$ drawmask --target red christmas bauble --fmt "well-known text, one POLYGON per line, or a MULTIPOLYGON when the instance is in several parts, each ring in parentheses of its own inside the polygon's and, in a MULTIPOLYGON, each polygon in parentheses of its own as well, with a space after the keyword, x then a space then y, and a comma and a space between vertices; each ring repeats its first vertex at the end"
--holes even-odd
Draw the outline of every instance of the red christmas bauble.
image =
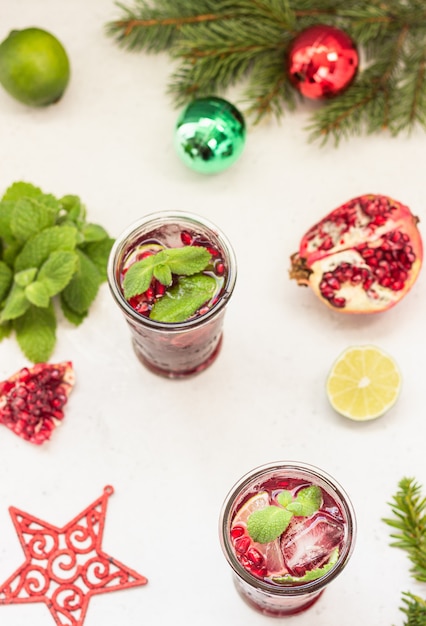
POLYGON ((342 92, 352 81, 358 68, 359 58, 355 44, 348 34, 341 30, 331 26, 320 24, 306 29, 297 36, 290 47, 288 57, 288 69, 290 80, 303 96, 312 99, 318 99, 332 97, 342 92))

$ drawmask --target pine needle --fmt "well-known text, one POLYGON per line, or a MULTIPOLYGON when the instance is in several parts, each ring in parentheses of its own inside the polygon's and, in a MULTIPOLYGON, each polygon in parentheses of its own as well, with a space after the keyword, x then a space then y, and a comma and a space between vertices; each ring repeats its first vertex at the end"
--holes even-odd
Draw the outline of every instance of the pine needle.
MULTIPOLYGON (((422 487, 412 478, 404 478, 400 481, 398 490, 389 504, 393 514, 393 518, 385 518, 383 521, 392 528, 391 538, 393 539, 392 546, 405 550, 412 564, 410 571, 414 579, 421 582, 426 582, 426 499, 421 494, 422 487)), ((405 591, 402 597, 403 605, 400 610, 405 613, 408 619, 403 626, 426 626, 426 600, 405 591)))
POLYGON ((321 23, 335 26, 348 32, 356 43, 364 60, 352 85, 339 96, 323 102, 323 106, 313 115, 308 126, 310 138, 324 143, 330 140, 337 144, 353 135, 386 131, 395 136, 404 131, 410 133, 417 125, 426 129, 426 5, 425 0, 359 0, 355 3, 344 0, 150 0, 134 0, 132 7, 118 2, 119 18, 106 24, 106 32, 123 48, 151 53, 167 52, 177 62, 177 68, 169 78, 168 91, 179 106, 197 97, 226 94, 227 89, 239 83, 244 85, 242 98, 247 104, 247 114, 258 121, 265 115, 280 117, 295 108, 299 95, 288 81, 286 63, 288 47, 299 32, 309 26, 321 23))

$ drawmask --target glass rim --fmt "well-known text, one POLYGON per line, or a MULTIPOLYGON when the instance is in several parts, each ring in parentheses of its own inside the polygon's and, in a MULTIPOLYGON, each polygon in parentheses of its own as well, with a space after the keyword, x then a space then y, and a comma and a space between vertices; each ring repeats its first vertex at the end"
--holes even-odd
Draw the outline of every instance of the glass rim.
POLYGON ((319 591, 327 586, 332 580, 338 576, 346 565, 354 549, 357 526, 355 512, 351 501, 348 495, 341 485, 330 474, 316 466, 307 463, 288 460, 290 461, 277 461, 257 466, 243 475, 231 488, 225 498, 219 517, 219 531, 221 547, 228 562, 237 576, 250 586, 276 596, 298 596, 319 591), (306 477, 310 476, 318 482, 337 499, 344 512, 345 518, 345 543, 336 563, 331 569, 318 579, 306 582, 296 586, 272 584, 257 578, 251 574, 240 564, 235 555, 230 539, 230 524, 233 505, 242 491, 252 483, 260 482, 264 477, 272 472, 281 470, 297 472, 302 472, 306 477))
POLYGON ((207 218, 193 212, 182 210, 160 210, 149 213, 134 221, 123 230, 116 239, 111 249, 107 266, 107 276, 110 289, 115 300, 125 314, 135 322, 146 326, 154 331, 183 332, 194 328, 205 323, 224 309, 233 292, 235 286, 237 273, 237 264, 234 250, 228 238, 220 228, 207 218), (126 243, 144 227, 150 224, 171 222, 175 220, 185 221, 194 226, 198 226, 210 231, 221 246, 225 254, 228 267, 227 280, 224 286, 224 292, 216 303, 209 311, 198 317, 180 322, 159 322, 139 314, 133 309, 124 297, 120 287, 117 275, 118 259, 125 249, 126 243))

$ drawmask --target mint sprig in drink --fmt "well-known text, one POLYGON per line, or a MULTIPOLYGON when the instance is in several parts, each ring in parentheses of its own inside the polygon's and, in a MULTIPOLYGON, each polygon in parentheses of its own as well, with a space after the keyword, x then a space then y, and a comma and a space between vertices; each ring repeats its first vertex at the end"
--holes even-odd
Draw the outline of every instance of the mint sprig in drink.
POLYGON ((189 213, 179 212, 162 212, 149 215, 130 227, 117 241, 111 253, 108 271, 108 279, 113 296, 120 307, 131 329, 134 348, 139 359, 153 372, 172 378, 185 377, 202 371, 214 361, 221 347, 223 318, 226 305, 234 288, 236 276, 236 262, 232 248, 225 236, 217 227, 203 218, 189 213))
POLYGON ((305 610, 317 601, 323 590, 341 571, 346 564, 352 552, 355 538, 355 516, 349 498, 335 480, 322 471, 309 465, 283 462, 259 467, 242 478, 229 493, 222 511, 220 529, 222 547, 226 557, 233 569, 236 587, 244 599, 253 607, 265 614, 277 616, 294 614, 305 610))

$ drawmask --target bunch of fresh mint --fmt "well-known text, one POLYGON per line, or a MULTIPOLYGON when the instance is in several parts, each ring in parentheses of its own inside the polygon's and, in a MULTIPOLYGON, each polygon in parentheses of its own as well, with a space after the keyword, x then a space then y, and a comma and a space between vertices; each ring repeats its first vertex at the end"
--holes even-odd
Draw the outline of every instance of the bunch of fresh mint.
POLYGON ((52 354, 56 341, 57 314, 55 302, 58 302, 65 318, 78 326, 85 318, 102 282, 106 281, 106 266, 113 240, 101 226, 86 222, 86 209, 77 196, 68 195, 58 199, 29 183, 16 182, 8 188, 0 202, 0 341, 15 331, 21 350, 31 362, 47 361, 52 354))

